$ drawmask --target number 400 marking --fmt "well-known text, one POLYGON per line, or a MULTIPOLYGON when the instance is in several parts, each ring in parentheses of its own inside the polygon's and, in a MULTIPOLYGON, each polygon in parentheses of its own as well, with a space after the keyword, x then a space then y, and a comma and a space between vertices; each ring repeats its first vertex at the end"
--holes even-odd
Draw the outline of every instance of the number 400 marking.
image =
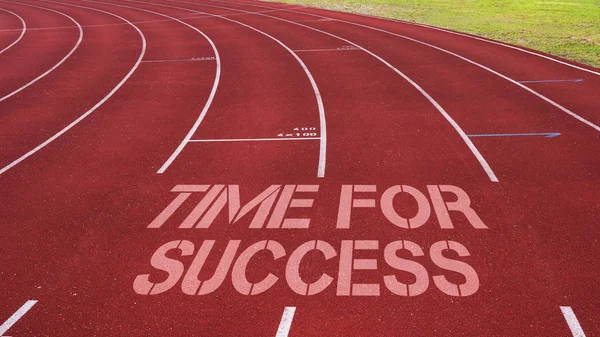
POLYGON ((276 136, 278 137, 317 137, 318 134, 314 131, 316 131, 316 127, 297 127, 292 130, 295 132, 289 133, 281 133, 276 136))

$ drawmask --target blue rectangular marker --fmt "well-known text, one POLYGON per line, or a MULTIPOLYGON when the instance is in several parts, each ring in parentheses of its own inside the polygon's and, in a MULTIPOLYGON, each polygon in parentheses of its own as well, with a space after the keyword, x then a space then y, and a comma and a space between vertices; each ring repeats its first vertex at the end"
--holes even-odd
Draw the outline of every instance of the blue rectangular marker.
POLYGON ((571 82, 578 83, 583 82, 583 79, 569 79, 565 80, 533 80, 517 81, 520 83, 550 83, 567 82, 571 82))

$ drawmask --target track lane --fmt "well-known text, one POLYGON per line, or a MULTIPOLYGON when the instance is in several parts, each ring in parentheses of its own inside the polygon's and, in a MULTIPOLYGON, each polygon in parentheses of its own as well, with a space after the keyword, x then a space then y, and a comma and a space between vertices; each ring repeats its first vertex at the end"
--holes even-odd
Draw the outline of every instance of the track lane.
POLYGON ((5 9, 1 8, 0 9, 2 16, 2 26, 0 26, 0 54, 11 48, 21 40, 27 29, 26 23, 21 16, 15 13, 5 9), (20 31, 14 28, 16 24, 11 23, 11 19, 15 19, 14 18, 18 19, 20 21, 21 27, 20 31), (11 37, 11 30, 14 30, 14 34, 17 37, 13 40, 9 40, 11 37), (6 13, 14 17, 10 19, 4 17, 6 13))
MULTIPOLYGON (((145 47, 145 40, 135 25, 129 24, 130 31, 124 31, 122 26, 105 26, 102 31, 90 31, 90 38, 78 54, 79 58, 68 63, 68 67, 63 67, 21 93, 22 98, 16 96, 1 103, 4 114, 0 117, 3 121, 1 144, 3 161, 0 175, 5 173, 61 136, 84 119, 113 95, 134 72, 142 58, 145 47), (97 53, 103 46, 118 45, 120 39, 130 39, 133 33, 141 40, 140 49, 121 44, 120 59, 109 53, 97 53), (105 78, 107 73, 111 76, 99 83, 91 83, 87 76, 105 78), (56 90, 60 90, 63 100, 56 100, 56 90)), ((105 22, 107 17, 113 23, 122 19, 109 13, 70 6, 73 15, 81 15, 85 20, 105 22)), ((57 7, 55 3, 45 2, 48 7, 57 7)))
MULTIPOLYGON (((163 174, 170 165, 176 158, 190 140, 200 125, 209 109, 217 90, 220 78, 221 68, 221 60, 217 49, 212 40, 201 31, 190 25, 176 18, 153 11, 145 10, 123 5, 111 4, 111 5, 124 8, 136 9, 164 17, 182 24, 194 30, 203 36, 207 40, 211 47, 216 63, 215 79, 209 96, 206 103, 202 109, 197 120, 194 123, 192 127, 175 150, 167 160, 159 169, 156 173, 163 174)), ((174 62, 180 61, 179 59, 159 58, 161 57, 156 58, 145 61, 153 63, 159 62, 162 63, 175 61, 174 62)), ((96 2, 90 1, 88 1, 94 3, 96 2)), ((205 56, 204 58, 209 58, 205 56)))

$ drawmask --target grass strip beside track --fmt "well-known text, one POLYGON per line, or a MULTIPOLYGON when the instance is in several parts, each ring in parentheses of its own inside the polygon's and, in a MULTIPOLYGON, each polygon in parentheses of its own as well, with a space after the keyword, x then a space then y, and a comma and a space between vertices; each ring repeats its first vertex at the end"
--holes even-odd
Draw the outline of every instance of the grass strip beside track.
POLYGON ((600 68, 600 0, 574 0, 552 1, 520 0, 362 0, 277 0, 277 1, 391 18, 431 25, 490 38, 509 43, 523 46, 600 68))

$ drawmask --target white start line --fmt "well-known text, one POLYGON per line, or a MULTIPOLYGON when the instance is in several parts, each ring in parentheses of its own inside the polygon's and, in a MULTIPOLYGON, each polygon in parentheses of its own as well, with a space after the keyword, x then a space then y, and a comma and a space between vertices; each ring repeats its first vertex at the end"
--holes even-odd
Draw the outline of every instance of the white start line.
POLYGON ((29 300, 24 304, 10 317, 0 326, 0 337, 9 337, 4 335, 9 329, 29 311, 37 302, 37 300, 29 300))

